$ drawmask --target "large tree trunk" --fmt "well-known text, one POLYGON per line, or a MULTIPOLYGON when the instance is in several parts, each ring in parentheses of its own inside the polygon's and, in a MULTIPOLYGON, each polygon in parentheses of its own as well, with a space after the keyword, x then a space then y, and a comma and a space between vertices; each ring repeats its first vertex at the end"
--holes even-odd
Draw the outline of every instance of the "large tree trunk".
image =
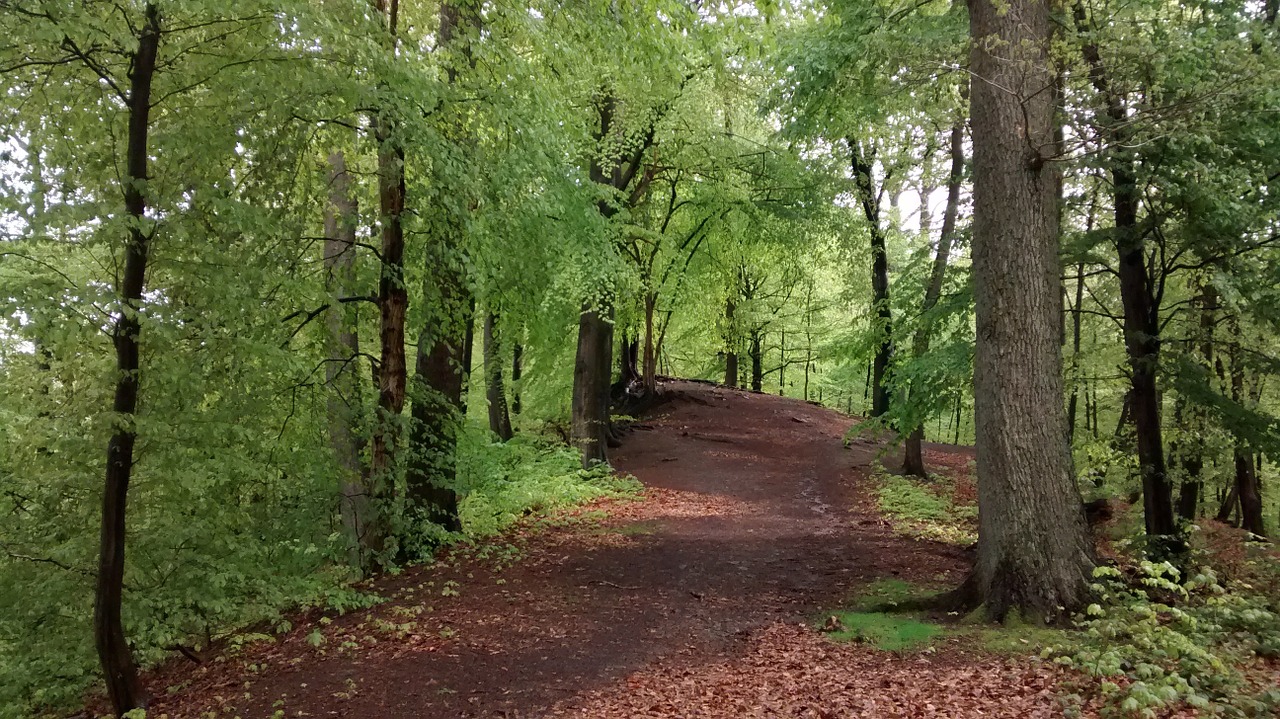
POLYGON ((1063 620, 1087 601, 1094 562, 1079 492, 1071 475, 1062 399, 1056 167, 1042 156, 1054 148, 1052 86, 1049 52, 1053 24, 1048 0, 972 0, 971 108, 974 160, 973 272, 977 321, 974 387, 980 518, 978 556, 972 574, 956 596, 964 606, 982 606, 988 617, 1000 621, 1013 612, 1051 620, 1063 620))
POLYGON ((880 193, 876 188, 873 170, 873 160, 857 139, 849 136, 848 141, 858 196, 870 229, 872 257, 871 275, 873 294, 873 305, 876 317, 873 323, 873 334, 879 337, 872 366, 872 416, 877 417, 887 413, 891 397, 885 379, 893 355, 892 318, 889 291, 886 239, 880 216, 880 193))
POLYGON ((738 388, 739 380, 739 373, 737 347, 734 337, 734 319, 735 305, 734 300, 731 298, 726 301, 725 316, 726 323, 725 384, 730 387, 738 388))
POLYGON ((490 430, 504 442, 510 440, 513 435, 503 380, 501 351, 496 336, 497 313, 491 311, 486 314, 483 331, 484 355, 489 424, 490 430))
POLYGON ((138 403, 140 363, 140 314, 145 282, 150 236, 145 230, 147 202, 144 190, 148 174, 149 114, 152 102, 151 91, 161 34, 160 15, 156 5, 148 3, 136 50, 131 59, 126 156, 126 176, 121 182, 126 212, 130 220, 122 274, 116 291, 122 305, 112 332, 116 355, 117 380, 112 408, 116 425, 107 446, 98 567, 94 606, 94 630, 95 642, 111 705, 118 716, 142 706, 145 700, 122 622, 123 581, 125 568, 126 516, 127 495, 133 467, 136 436, 134 418, 138 403))
MULTIPOLYGON (((1182 545, 1174 515, 1171 483, 1167 479, 1160 415, 1160 397, 1156 382, 1159 365, 1160 339, 1159 307, 1155 299, 1146 261, 1144 238, 1137 225, 1140 201, 1135 164, 1129 142, 1130 126, 1125 95, 1112 86, 1097 46, 1087 42, 1081 50, 1090 68, 1090 80, 1107 107, 1099 122, 1109 142, 1106 151, 1114 194, 1114 229, 1119 258, 1118 272, 1124 317, 1124 335, 1131 373, 1131 405, 1142 483, 1146 532, 1158 553, 1178 552, 1182 545)), ((1073 9, 1074 19, 1078 28, 1084 28, 1086 17, 1084 7, 1077 3, 1073 9)))
MULTIPOLYGON (((378 143, 378 176, 381 235, 381 262, 378 297, 380 312, 380 358, 378 368, 378 407, 373 430, 370 472, 375 487, 393 487, 400 426, 407 388, 407 359, 405 345, 405 327, 408 305, 408 297, 404 273, 405 242, 402 221, 407 191, 404 148, 395 137, 395 128, 387 113, 377 113, 372 121, 378 143)), ((377 7, 384 13, 393 50, 397 42, 398 0, 391 0, 389 5, 380 1, 377 7)))
MULTIPOLYGON (((913 345, 913 352, 917 358, 927 354, 931 338, 931 329, 925 316, 935 307, 940 297, 956 226, 965 161, 964 150, 964 121, 960 120, 952 127, 950 139, 950 155, 951 163, 947 189, 947 200, 941 232, 929 282, 922 305, 922 324, 915 334, 913 345)), ((911 430, 904 444, 904 472, 924 478, 928 476, 923 457, 922 446, 924 438, 923 420, 911 430)))
POLYGON ((361 403, 361 382, 357 370, 359 363, 358 323, 352 307, 342 301, 351 293, 355 280, 357 207, 343 153, 334 151, 329 157, 330 200, 324 218, 325 237, 324 260, 330 304, 326 321, 329 344, 329 359, 326 369, 326 383, 328 387, 327 410, 330 442, 339 472, 339 512, 349 548, 349 563, 363 571, 368 568, 372 554, 380 550, 385 540, 383 529, 375 518, 370 489, 365 484, 366 473, 361 460, 363 442, 356 427, 361 403))
POLYGON ((572 435, 574 443, 583 456, 582 463, 584 468, 607 461, 609 410, 609 392, 612 364, 611 360, 613 327, 611 320, 611 308, 607 306, 599 308, 584 305, 579 321, 577 351, 575 359, 572 410, 572 435))

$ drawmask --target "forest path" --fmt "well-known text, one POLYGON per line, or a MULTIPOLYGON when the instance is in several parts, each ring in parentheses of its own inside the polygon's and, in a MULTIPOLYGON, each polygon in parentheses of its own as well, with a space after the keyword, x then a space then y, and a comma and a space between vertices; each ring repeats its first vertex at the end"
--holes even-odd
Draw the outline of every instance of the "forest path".
POLYGON ((632 474, 647 486, 643 501, 607 501, 544 523, 516 537, 524 557, 510 567, 494 567, 504 554, 465 557, 442 568, 408 572, 379 586, 394 599, 372 610, 327 618, 311 616, 275 642, 250 646, 227 662, 172 668, 153 679, 153 716, 196 717, 211 709, 220 717, 557 717, 865 717, 1054 716, 1047 679, 1015 663, 944 647, 937 653, 901 656, 856 645, 835 645, 804 624, 875 579, 901 577, 942 584, 958 582, 967 564, 958 548, 895 536, 874 511, 866 481, 880 445, 860 438, 845 449, 841 438, 854 420, 804 402, 689 382, 672 382, 664 390, 675 394, 632 431, 612 458, 618 470, 632 474), (167 697, 163 683, 187 683, 167 697))

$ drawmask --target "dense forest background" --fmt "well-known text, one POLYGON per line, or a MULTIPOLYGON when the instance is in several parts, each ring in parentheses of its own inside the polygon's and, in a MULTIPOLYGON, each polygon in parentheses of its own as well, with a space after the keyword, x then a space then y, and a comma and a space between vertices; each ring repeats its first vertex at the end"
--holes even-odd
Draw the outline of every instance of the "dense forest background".
MULTIPOLYGON (((969 116, 980 95, 967 7, 944 0, 470 2, 305 0, 82 2, 0 0, 0 124, 0 706, 22 713, 75 703, 103 677, 117 707, 133 706, 137 666, 303 604, 351 607, 370 601, 351 581, 426 558, 442 543, 496 533, 523 514, 625 488, 602 462, 623 420, 657 395, 660 375, 699 378, 812 401, 861 417, 897 436, 883 463, 925 478, 920 440, 965 444, 975 441, 974 130, 1003 126, 1005 116, 969 116)), ((1045 84, 1053 138, 1035 151, 1054 194, 1056 336, 1075 481, 1085 500, 1123 499, 1156 552, 1177 555, 1188 524, 1209 516, 1264 537, 1277 532, 1280 280, 1280 50, 1275 0, 1079 2, 1054 5, 1045 84)), ((1016 352, 999 359, 1013 373, 1024 368, 1016 352)))

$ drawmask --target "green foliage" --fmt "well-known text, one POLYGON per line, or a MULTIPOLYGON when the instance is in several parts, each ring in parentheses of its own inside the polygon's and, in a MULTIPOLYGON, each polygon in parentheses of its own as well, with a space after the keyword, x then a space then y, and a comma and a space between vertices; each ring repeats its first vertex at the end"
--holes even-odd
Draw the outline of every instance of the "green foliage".
POLYGON ((839 612, 832 615, 840 628, 830 633, 830 637, 837 641, 865 642, 885 651, 907 652, 928 646, 932 640, 943 633, 942 627, 906 617, 882 613, 839 612))
POLYGON ((1060 664, 1097 678, 1107 707, 1116 716, 1154 717, 1166 709, 1184 705, 1219 716, 1267 717, 1280 706, 1280 694, 1250 684, 1246 671, 1253 658, 1272 652, 1280 638, 1280 615, 1275 604, 1240 587, 1230 592, 1207 567, 1185 576, 1170 564, 1143 561, 1131 577, 1112 567, 1098 567, 1093 588, 1097 598, 1080 621, 1082 634, 1076 647, 1047 649, 1044 654, 1060 664))
POLYGON ((473 430, 466 435, 467 441, 459 468, 459 482, 463 497, 460 508, 464 529, 469 537, 482 537, 495 535, 524 516, 544 514, 559 508, 601 497, 630 495, 639 491, 640 485, 635 479, 615 475, 606 465, 582 471, 580 457, 574 450, 528 435, 520 435, 506 443, 492 443, 480 449, 471 443, 488 442, 488 434, 473 430))
POLYGON ((951 498, 952 488, 938 474, 938 480, 928 485, 918 479, 889 473, 881 469, 876 473, 878 508, 894 523, 895 529, 911 536, 964 545, 971 544, 976 538, 972 520, 976 518, 976 508, 971 506, 956 506, 951 498))

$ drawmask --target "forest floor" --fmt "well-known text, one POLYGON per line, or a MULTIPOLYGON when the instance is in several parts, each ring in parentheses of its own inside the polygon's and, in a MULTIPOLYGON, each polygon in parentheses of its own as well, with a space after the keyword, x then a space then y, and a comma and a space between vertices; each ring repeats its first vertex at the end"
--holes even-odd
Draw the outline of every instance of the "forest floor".
MULTIPOLYGON (((377 718, 536 717, 1060 717, 1055 672, 1047 665, 985 649, 968 634, 946 634, 915 651, 887 651, 863 642, 836 643, 822 631, 822 618, 867 588, 891 579, 940 588, 958 584, 969 563, 963 548, 899 535, 875 510, 873 468, 878 460, 893 467, 898 455, 878 457, 883 445, 868 438, 841 441, 854 420, 804 402, 689 382, 672 382, 664 389, 675 396, 636 425, 613 456, 614 467, 639 479, 646 488, 637 500, 606 500, 524 524, 503 538, 379 581, 373 588, 389 600, 372 609, 339 615, 315 612, 296 618, 290 631, 194 662, 179 658, 147 678, 154 696, 149 717, 358 717, 377 718)), ((965 471, 972 453, 966 448, 931 445, 926 459, 965 471)))

